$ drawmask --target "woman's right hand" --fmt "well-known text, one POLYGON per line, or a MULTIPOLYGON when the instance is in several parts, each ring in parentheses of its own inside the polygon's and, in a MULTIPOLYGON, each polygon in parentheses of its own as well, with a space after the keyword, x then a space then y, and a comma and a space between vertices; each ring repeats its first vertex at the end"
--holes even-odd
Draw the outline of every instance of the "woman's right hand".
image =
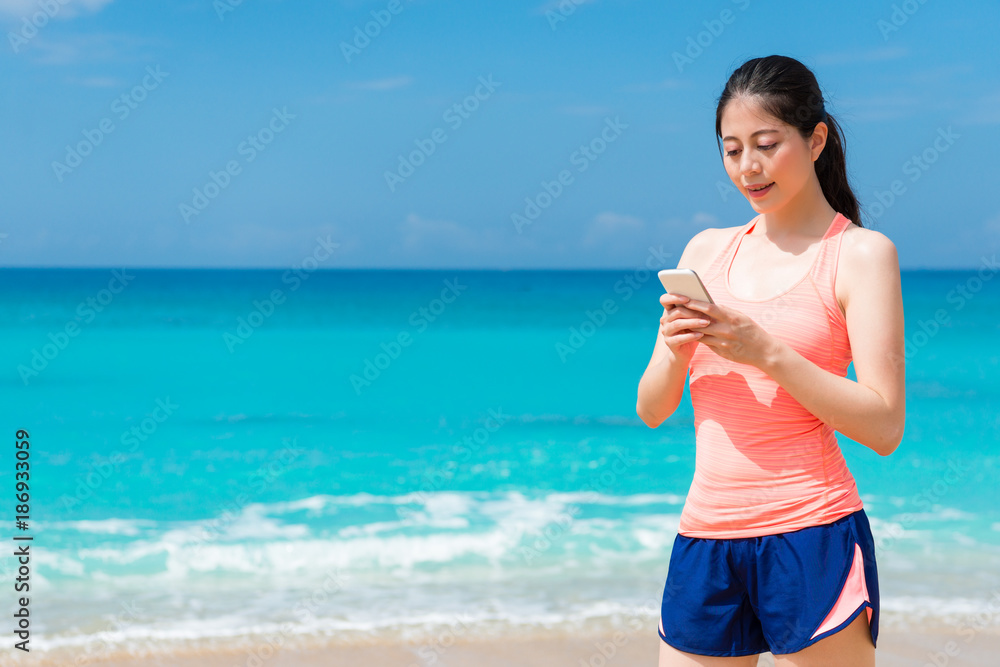
POLYGON ((665 343, 676 356, 689 360, 694 355, 698 341, 704 335, 696 330, 707 325, 711 322, 703 313, 687 308, 683 305, 689 301, 688 297, 676 294, 664 293, 660 298, 660 302, 664 309, 664 313, 660 319, 660 333, 665 343))

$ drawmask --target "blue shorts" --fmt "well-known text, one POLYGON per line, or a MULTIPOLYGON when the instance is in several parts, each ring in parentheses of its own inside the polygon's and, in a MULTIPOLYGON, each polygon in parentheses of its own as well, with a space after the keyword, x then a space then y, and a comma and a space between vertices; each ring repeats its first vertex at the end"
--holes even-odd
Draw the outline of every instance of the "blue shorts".
POLYGON ((661 608, 660 639, 681 651, 710 656, 746 656, 770 651, 774 655, 794 653, 846 627, 856 617, 867 610, 873 645, 878 634, 879 600, 874 541, 865 511, 861 509, 832 523, 774 535, 728 539, 693 538, 678 534, 673 545, 661 608), (816 633, 837 620, 843 612, 831 613, 849 597, 841 598, 849 575, 867 595, 845 621, 816 633), (859 584, 862 570, 865 582, 859 584))

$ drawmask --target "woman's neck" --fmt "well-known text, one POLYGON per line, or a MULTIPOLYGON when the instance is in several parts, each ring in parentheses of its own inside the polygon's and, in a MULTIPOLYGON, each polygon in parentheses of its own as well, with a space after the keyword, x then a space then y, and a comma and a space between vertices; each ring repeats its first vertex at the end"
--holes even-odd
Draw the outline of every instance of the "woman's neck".
POLYGON ((822 238, 837 213, 826 199, 818 182, 814 180, 811 186, 807 185, 797 196, 780 209, 762 214, 760 222, 753 231, 753 235, 760 234, 766 235, 772 242, 779 243, 785 239, 807 237, 822 238))

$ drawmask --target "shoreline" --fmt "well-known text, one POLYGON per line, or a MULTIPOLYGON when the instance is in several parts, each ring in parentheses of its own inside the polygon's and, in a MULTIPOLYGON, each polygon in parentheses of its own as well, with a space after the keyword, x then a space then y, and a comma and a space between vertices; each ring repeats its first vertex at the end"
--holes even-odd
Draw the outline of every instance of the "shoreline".
MULTIPOLYGON (((657 664, 659 641, 655 622, 649 622, 639 631, 625 631, 585 634, 538 630, 532 633, 498 638, 456 638, 452 641, 431 644, 414 640, 393 641, 382 638, 364 642, 343 643, 329 637, 317 637, 288 646, 275 646, 261 637, 244 637, 239 646, 198 646, 196 642, 178 642, 175 648, 139 652, 123 650, 85 658, 77 651, 59 649, 32 654, 32 663, 39 666, 72 664, 81 667, 301 667, 337 666, 422 667, 429 664, 445 667, 507 667, 513 665, 528 667, 620 667, 657 664)), ((876 658, 878 667, 921 667, 926 664, 942 667, 983 667, 995 665, 1000 649, 1000 630, 992 626, 973 632, 954 627, 929 625, 910 629, 890 628, 880 629, 876 658)), ((770 654, 763 654, 759 662, 760 667, 774 665, 770 654)))

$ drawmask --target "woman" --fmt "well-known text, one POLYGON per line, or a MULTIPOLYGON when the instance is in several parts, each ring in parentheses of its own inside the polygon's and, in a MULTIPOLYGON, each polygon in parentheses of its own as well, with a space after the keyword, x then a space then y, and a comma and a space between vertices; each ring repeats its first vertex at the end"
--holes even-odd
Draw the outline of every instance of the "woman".
POLYGON ((757 655, 770 650, 778 667, 873 666, 879 607, 874 542, 860 496, 837 443, 834 429, 886 457, 900 444, 905 421, 903 313, 897 252, 889 238, 861 226, 858 204, 848 182, 843 141, 837 122, 827 113, 815 75, 801 63, 785 56, 751 59, 734 71, 718 101, 716 123, 727 174, 758 215, 740 227, 704 230, 690 239, 677 266, 696 270, 716 304, 664 293, 660 298, 664 312, 652 357, 639 384, 637 413, 649 427, 657 427, 677 409, 689 370, 697 446, 696 469, 670 557, 660 619, 660 667, 757 665, 757 655), (845 377, 853 359, 857 383, 845 377))

